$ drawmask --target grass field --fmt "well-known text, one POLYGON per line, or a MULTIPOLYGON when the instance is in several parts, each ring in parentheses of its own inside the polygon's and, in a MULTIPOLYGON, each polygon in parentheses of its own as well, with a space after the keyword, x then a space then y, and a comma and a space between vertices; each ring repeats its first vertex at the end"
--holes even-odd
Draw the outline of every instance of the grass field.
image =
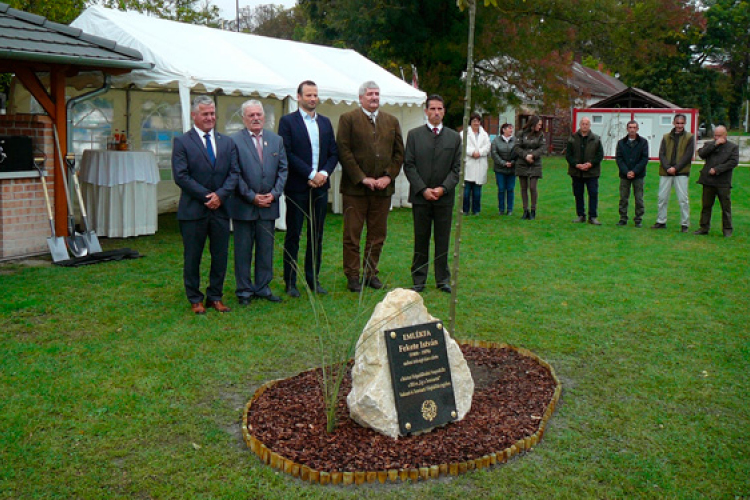
MULTIPOLYGON (((652 164, 646 182, 645 228, 617 227, 618 180, 613 162, 606 162, 600 184, 600 227, 569 223, 575 214, 569 179, 560 159, 546 159, 536 221, 520 221, 520 194, 515 217, 497 216, 494 181, 484 187, 482 215, 464 220, 456 337, 499 341, 529 348, 554 366, 563 384, 563 395, 542 442, 529 453, 499 467, 432 482, 350 488, 311 486, 264 466, 243 444, 239 427, 243 408, 259 384, 319 365, 310 301, 304 299, 237 307, 231 270, 224 290, 231 314, 191 315, 182 287, 180 239, 174 214, 160 217, 157 235, 127 240, 103 240, 104 248, 132 247, 146 257, 73 269, 12 263, 0 266, 0 498, 632 498, 750 498, 750 454, 748 444, 750 385, 750 264, 750 176, 747 167, 736 171, 733 194, 735 237, 722 238, 717 204, 709 237, 680 234, 676 197, 672 194, 667 230, 650 230, 656 215, 657 174, 652 164)), ((368 293, 360 304, 356 295, 346 291, 341 266, 341 215, 328 216, 321 282, 331 293, 319 299, 340 342, 346 342, 382 294, 368 293)), ((400 208, 392 212, 380 270, 391 286, 409 286, 412 234, 411 211, 400 208)), ((423 296, 432 315, 448 319, 448 297, 435 289, 432 275, 423 296)), ((690 187, 692 230, 697 228, 701 195, 694 170, 690 187)), ((277 250, 274 291, 282 293, 281 252, 277 250)))

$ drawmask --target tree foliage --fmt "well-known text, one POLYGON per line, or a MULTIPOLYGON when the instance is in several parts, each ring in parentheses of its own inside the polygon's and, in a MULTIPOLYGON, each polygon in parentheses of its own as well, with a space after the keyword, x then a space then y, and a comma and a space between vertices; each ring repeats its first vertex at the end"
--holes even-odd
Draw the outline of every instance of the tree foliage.
POLYGON ((103 0, 103 6, 120 10, 134 11, 152 15, 160 18, 193 24, 197 24, 213 26, 218 26, 220 10, 208 0, 103 0))
POLYGON ((13 8, 45 17, 51 21, 63 24, 68 24, 74 20, 86 8, 87 4, 86 0, 57 0, 53 1, 47 0, 6 0, 9 6, 13 8))

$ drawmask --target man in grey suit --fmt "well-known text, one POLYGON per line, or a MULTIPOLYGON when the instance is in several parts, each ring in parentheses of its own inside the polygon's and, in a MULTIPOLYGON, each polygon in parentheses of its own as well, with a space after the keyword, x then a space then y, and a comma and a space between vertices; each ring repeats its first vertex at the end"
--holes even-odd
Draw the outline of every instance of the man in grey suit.
POLYGON ((412 210, 414 225, 414 251, 411 272, 415 291, 420 292, 424 290, 429 266, 429 247, 433 226, 435 242, 434 260, 436 285, 439 290, 451 293, 448 257, 452 215, 455 196, 455 189, 459 181, 462 146, 461 138, 457 132, 443 126, 442 122, 445 112, 443 97, 437 95, 432 95, 427 98, 425 111, 429 124, 412 129, 408 134, 405 153, 403 170, 410 184, 409 200, 412 204, 412 210))
POLYGON ((268 130, 264 130, 265 116, 262 104, 256 100, 249 100, 242 104, 242 117, 246 128, 232 136, 238 150, 240 173, 236 192, 230 201, 230 212, 234 226, 236 292, 240 305, 249 305, 251 298, 263 298, 273 302, 280 302, 281 298, 271 293, 269 285, 273 277, 273 258, 275 221, 279 216, 279 198, 283 192, 287 176, 287 158, 281 137, 268 130), (254 249, 255 255, 254 284, 250 276, 250 271, 254 249))
POLYGON ((191 115, 194 125, 192 129, 174 140, 172 155, 173 180, 182 190, 177 212, 184 248, 183 280, 187 297, 195 314, 205 314, 205 308, 213 308, 220 312, 229 312, 229 308, 222 303, 223 287, 228 259, 229 231, 229 215, 226 204, 236 187, 239 172, 236 146, 231 139, 215 132, 214 128, 216 120, 214 101, 209 97, 202 96, 195 98, 191 111, 191 115), (205 305, 203 305, 204 295, 200 290, 200 264, 206 240, 210 240, 211 265, 205 305))

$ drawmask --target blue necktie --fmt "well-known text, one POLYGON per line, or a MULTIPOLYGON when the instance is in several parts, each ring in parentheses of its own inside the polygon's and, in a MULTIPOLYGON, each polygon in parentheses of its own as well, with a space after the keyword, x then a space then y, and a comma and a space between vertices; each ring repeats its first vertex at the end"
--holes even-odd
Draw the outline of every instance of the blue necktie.
POLYGON ((210 134, 205 134, 206 143, 206 147, 209 158, 211 162, 212 166, 215 166, 216 158, 210 136, 210 134))

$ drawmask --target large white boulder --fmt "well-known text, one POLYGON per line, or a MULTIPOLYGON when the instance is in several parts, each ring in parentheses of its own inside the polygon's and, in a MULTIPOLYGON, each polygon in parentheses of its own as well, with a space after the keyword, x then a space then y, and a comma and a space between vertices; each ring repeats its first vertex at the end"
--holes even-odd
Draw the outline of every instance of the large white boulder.
MULTIPOLYGON (((359 424, 368 427, 393 438, 399 437, 399 426, 395 403, 387 352, 383 331, 387 329, 399 328, 437 321, 427 310, 420 295, 412 290, 397 288, 388 293, 384 300, 377 305, 357 343, 352 371, 352 391, 346 396, 351 418, 359 424)), ((448 331, 444 330, 447 351, 458 416, 456 420, 462 420, 470 409, 474 388, 474 383, 465 359, 458 345, 451 337, 448 331)))

